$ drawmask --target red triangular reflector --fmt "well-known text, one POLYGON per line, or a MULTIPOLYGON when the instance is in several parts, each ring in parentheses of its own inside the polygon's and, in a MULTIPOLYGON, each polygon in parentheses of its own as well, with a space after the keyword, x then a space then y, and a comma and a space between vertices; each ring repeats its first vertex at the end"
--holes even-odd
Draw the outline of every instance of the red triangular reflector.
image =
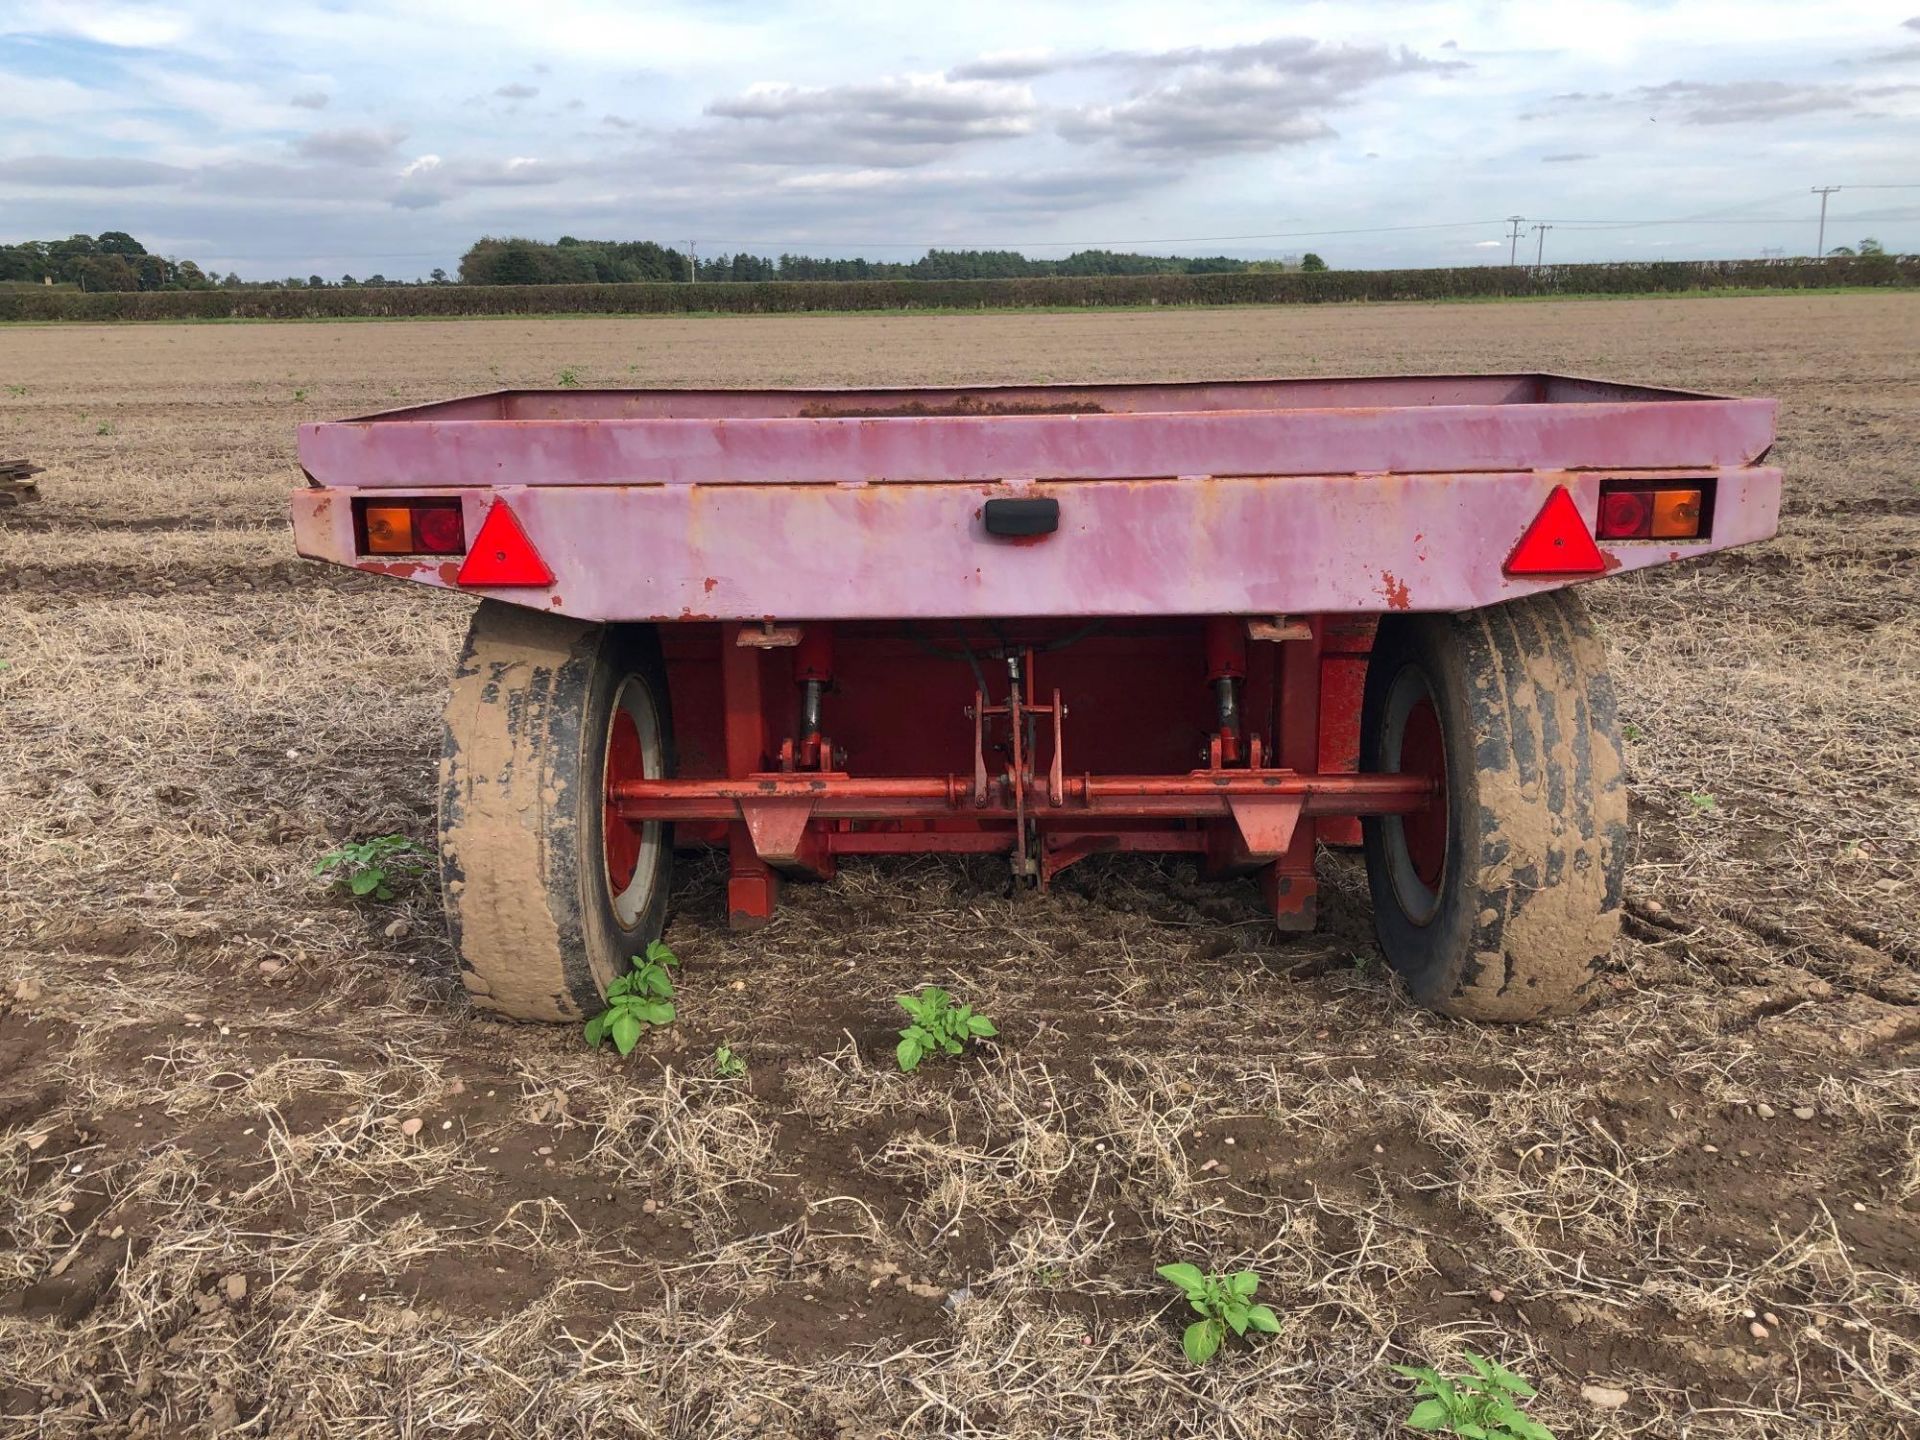
POLYGON ((485 587, 548 586, 554 582, 553 574, 534 548, 514 514, 504 501, 494 501, 456 577, 460 586, 485 587))
POLYGON ((1504 564, 1507 575, 1572 575, 1599 574, 1605 569, 1605 561, 1566 487, 1557 485, 1504 564))

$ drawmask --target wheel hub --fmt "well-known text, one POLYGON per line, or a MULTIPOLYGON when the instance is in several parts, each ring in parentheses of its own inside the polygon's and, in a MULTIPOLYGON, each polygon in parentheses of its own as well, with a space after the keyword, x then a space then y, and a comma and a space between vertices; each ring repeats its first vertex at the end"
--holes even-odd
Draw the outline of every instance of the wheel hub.
POLYGON ((602 848, 609 898, 622 927, 631 928, 648 906, 654 848, 662 843, 660 822, 625 819, 612 800, 617 784, 661 777, 659 725, 650 698, 639 681, 629 677, 619 689, 609 720, 604 763, 602 848))
POLYGON ((1383 821, 1393 890, 1406 917, 1418 926, 1428 924, 1440 910, 1449 840, 1447 773, 1445 738, 1429 684, 1421 671, 1410 666, 1397 677, 1387 707, 1381 757, 1382 768, 1388 772, 1423 776, 1434 786, 1431 801, 1419 810, 1383 821))

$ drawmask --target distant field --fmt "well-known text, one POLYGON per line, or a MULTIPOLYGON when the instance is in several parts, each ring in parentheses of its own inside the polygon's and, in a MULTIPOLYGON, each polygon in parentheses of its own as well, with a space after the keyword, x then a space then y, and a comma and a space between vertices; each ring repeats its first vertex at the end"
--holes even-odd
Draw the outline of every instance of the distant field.
POLYGON ((410 324, 15 328, 0 346, 0 452, 43 463, 42 501, 0 513, 0 1417, 17 1434, 168 1436, 211 1424, 265 1435, 634 1433, 649 1436, 1366 1437, 1397 1433, 1408 1389, 1386 1366, 1496 1353, 1542 1388, 1534 1412, 1562 1436, 1887 1437, 1920 1427, 1920 293, 1734 299, 946 316, 425 320, 410 324), (1586 591, 1609 634, 1628 737, 1636 835, 1627 935, 1595 1011, 1532 1029, 1469 1026, 1413 1009, 1382 969, 1355 860, 1326 856, 1321 933, 1279 938, 1252 883, 1202 884, 1187 861, 1088 860, 1044 900, 1006 898, 1003 865, 849 861, 833 886, 793 887, 767 930, 726 930, 723 864, 693 856, 679 869, 668 939, 682 957, 681 1018, 620 1065, 569 1031, 499 1025, 467 1010, 432 888, 367 912, 324 895, 310 869, 341 838, 402 831, 431 844, 440 707, 469 602, 296 560, 284 525, 296 423, 499 387, 1016 382, 1521 369, 1778 396, 1789 501, 1779 540, 1704 564, 1602 581, 1586 591), (1180 1313, 1152 1267, 1179 1258, 1258 1267, 1283 1332, 1195 1374, 1179 1355, 1180 1313), (927 981, 965 988, 1001 1023, 996 1056, 892 1074, 893 993, 927 981), (716 1080, 707 1058, 724 1041, 748 1061, 747 1081, 716 1080), (1583 1384, 1627 1389, 1624 1409, 1596 1410, 1583 1384))

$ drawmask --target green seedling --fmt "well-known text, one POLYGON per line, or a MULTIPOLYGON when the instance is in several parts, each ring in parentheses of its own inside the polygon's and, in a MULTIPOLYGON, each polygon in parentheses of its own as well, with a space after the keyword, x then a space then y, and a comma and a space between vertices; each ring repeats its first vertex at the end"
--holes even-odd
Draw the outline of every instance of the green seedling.
POLYGON ((309 391, 305 388, 296 388, 293 392, 292 398, 295 403, 304 403, 308 398, 309 391))
POLYGON ((1193 1365, 1204 1365, 1218 1350, 1229 1330, 1243 1338, 1249 1330, 1267 1334, 1279 1333, 1280 1324, 1270 1306, 1252 1303, 1259 1284, 1256 1272, 1244 1271, 1229 1275, 1203 1272, 1192 1264, 1178 1263, 1158 1267, 1157 1273, 1182 1291, 1193 1310, 1203 1318, 1188 1325, 1181 1339, 1186 1356, 1193 1365))
POLYGON ((1688 792, 1687 799, 1696 811, 1705 812, 1710 812, 1717 809, 1717 798, 1710 792, 1688 792))
POLYGON ((747 1063, 727 1045, 722 1044, 716 1047, 712 1061, 715 1072, 722 1079, 736 1079, 744 1077, 747 1073, 747 1063))
POLYGON ((5 387, 8 395, 15 398, 21 398, 27 396, 29 392, 27 385, 10 384, 5 387))
POLYGON ((1628 723, 1623 726, 1623 737, 1629 741, 1638 741, 1644 738, 1644 733, 1640 727, 1632 723, 1628 723))
POLYGON ((95 434, 102 436, 111 436, 115 434, 115 428, 112 422, 102 422, 97 428, 95 434))
POLYGON ((1473 1373, 1449 1378, 1428 1367, 1393 1365, 1396 1372, 1417 1382, 1417 1403, 1404 1423, 1411 1429, 1459 1436, 1469 1440, 1554 1440, 1551 1430, 1524 1414, 1520 1402, 1537 1394, 1526 1380, 1483 1356, 1468 1350, 1463 1357, 1473 1373))
POLYGON ((974 1012, 970 1005, 955 1005, 950 994, 940 987, 925 986, 917 996, 898 994, 895 1001, 910 1015, 912 1023, 901 1031, 896 1057, 900 1070, 913 1073, 925 1057, 938 1053, 957 1055, 977 1039, 997 1037, 997 1029, 990 1019, 974 1012))
POLYGON ((631 1053, 645 1029, 668 1024, 675 1019, 674 986, 668 969, 679 964, 676 956, 662 941, 651 941, 644 957, 631 957, 632 969, 607 987, 608 1008, 585 1023, 585 1039, 589 1047, 597 1050, 605 1040, 610 1038, 621 1057, 631 1053))
POLYGON ((426 871, 429 855, 419 846, 402 835, 394 834, 345 844, 324 855, 313 871, 316 877, 328 878, 333 886, 357 899, 394 900, 399 890, 419 879, 426 871))
POLYGON ((574 367, 563 367, 558 373, 558 382, 561 387, 570 388, 577 388, 580 384, 579 371, 574 367))

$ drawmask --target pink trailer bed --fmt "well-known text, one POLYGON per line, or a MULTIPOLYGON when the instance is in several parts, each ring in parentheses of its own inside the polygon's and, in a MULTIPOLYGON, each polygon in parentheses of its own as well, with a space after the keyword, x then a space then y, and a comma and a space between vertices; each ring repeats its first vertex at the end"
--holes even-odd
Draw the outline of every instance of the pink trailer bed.
POLYGON ((1314 842, 1365 842, 1382 948, 1421 1000, 1454 1013, 1522 1019, 1583 1000, 1617 928, 1626 798, 1606 656, 1572 583, 1761 540, 1775 533, 1782 477, 1769 465, 1775 403, 1530 374, 1005 388, 500 392, 302 429, 293 528, 302 555, 482 597, 449 704, 442 782, 442 875, 470 987, 483 1005, 525 1017, 578 1015, 662 926, 674 845, 725 844, 737 923, 772 918, 782 879, 830 877, 842 856, 915 852, 1007 854, 1017 881, 1039 885, 1091 854, 1129 850, 1191 853, 1210 874, 1258 874, 1280 925, 1312 925, 1314 842))

